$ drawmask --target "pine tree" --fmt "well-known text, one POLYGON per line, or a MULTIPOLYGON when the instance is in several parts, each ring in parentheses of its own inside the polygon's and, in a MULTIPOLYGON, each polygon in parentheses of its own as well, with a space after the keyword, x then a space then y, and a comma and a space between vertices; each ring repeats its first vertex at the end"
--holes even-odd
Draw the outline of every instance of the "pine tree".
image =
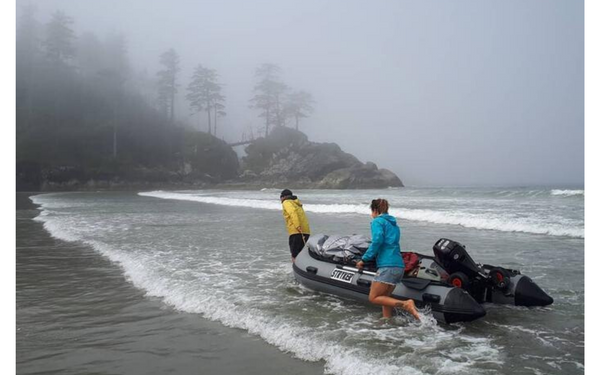
POLYGON ((46 53, 48 60, 57 65, 67 65, 71 59, 75 56, 75 51, 74 42, 75 36, 71 26, 73 23, 73 19, 61 11, 56 11, 53 15, 51 20, 47 25, 45 45, 46 53))
POLYGON ((282 127, 285 123, 285 116, 283 102, 283 97, 288 88, 279 78, 281 70, 277 65, 266 63, 256 69, 255 76, 258 80, 254 88, 255 95, 250 99, 251 107, 261 111, 259 117, 265 118, 265 136, 268 136, 271 124, 282 127))
POLYGON ((169 116, 170 122, 173 123, 175 115, 175 94, 176 96, 178 86, 177 81, 177 75, 180 70, 179 63, 179 57, 176 51, 172 48, 160 55, 160 62, 165 68, 157 73, 159 78, 158 85, 158 100, 160 109, 169 116))
POLYGON ((217 121, 218 117, 222 117, 226 116, 226 112, 224 110, 225 106, 221 103, 225 100, 224 96, 220 95, 216 98, 216 99, 213 106, 214 110, 214 135, 217 136, 217 121))
POLYGON ((217 117, 225 115, 224 108, 224 104, 225 97, 221 94, 222 86, 218 81, 218 75, 216 70, 207 68, 199 64, 194 71, 191 82, 187 87, 188 93, 185 98, 190 102, 190 107, 197 112, 206 111, 208 118, 208 133, 216 135, 217 117), (212 116, 214 116, 214 133, 213 128, 212 116))
POLYGON ((105 43, 106 66, 99 72, 105 78, 105 85, 107 86, 109 95, 109 102, 111 103, 113 118, 113 125, 112 154, 113 158, 117 158, 118 145, 117 138, 119 125, 122 121, 122 102, 124 95, 124 85, 128 78, 129 74, 129 64, 127 54, 127 48, 125 39, 122 34, 114 34, 109 36, 105 43))
POLYGON ((286 104, 285 109, 286 117, 292 117, 295 121, 295 129, 298 130, 299 126, 299 119, 308 117, 308 115, 314 111, 313 105, 314 101, 311 94, 307 92, 303 91, 295 91, 288 95, 286 104))
MULTIPOLYGON (((25 108, 24 115, 24 124, 30 126, 33 113, 33 106, 34 86, 36 74, 36 65, 39 59, 40 51, 40 41, 39 36, 40 30, 40 26, 35 17, 36 10, 32 5, 28 5, 22 8, 22 13, 19 19, 16 37, 16 78, 17 82, 25 82, 25 85, 17 85, 17 103, 23 103, 25 108)), ((22 123, 17 120, 17 124, 22 123)))

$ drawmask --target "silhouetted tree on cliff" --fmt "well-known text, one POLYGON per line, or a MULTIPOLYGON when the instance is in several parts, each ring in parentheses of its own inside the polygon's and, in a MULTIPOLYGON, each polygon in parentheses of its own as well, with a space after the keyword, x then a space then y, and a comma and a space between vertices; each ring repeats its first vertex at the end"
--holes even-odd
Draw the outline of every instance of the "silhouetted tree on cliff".
POLYGON ((190 107, 198 112, 206 111, 208 118, 208 130, 209 134, 213 134, 212 119, 214 115, 214 135, 216 135, 217 115, 224 115, 224 102, 225 98, 221 93, 222 86, 218 82, 218 75, 216 70, 207 68, 199 64, 194 71, 191 81, 187 88, 188 92, 186 98, 190 103, 190 107))
POLYGON ((285 115, 295 120, 295 129, 298 130, 299 126, 299 119, 308 117, 309 114, 313 112, 314 108, 313 107, 314 101, 311 94, 307 92, 303 91, 295 91, 288 95, 287 100, 285 106, 285 115))
POLYGON ((254 88, 255 95, 250 99, 251 107, 261 111, 259 116, 265 119, 265 136, 268 136, 271 125, 279 126, 283 126, 285 122, 284 105, 283 104, 284 95, 288 89, 287 85, 281 81, 279 77, 281 70, 277 65, 266 63, 256 69, 255 76, 258 81, 254 88))
POLYGON ((213 103, 214 117, 214 134, 213 134, 216 138, 217 134, 217 121, 218 117, 221 117, 226 116, 226 112, 224 111, 225 107, 224 103, 225 99, 224 95, 220 94, 220 88, 222 87, 219 87, 219 92, 215 94, 215 95, 213 103))

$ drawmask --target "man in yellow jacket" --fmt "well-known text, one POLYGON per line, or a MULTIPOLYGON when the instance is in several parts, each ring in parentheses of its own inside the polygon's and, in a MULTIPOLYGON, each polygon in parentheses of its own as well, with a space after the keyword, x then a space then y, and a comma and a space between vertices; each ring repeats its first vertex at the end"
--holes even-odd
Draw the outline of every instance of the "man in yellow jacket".
POLYGON ((292 260, 294 263, 296 257, 304 247, 310 235, 310 228, 304 210, 300 201, 289 189, 286 189, 281 192, 280 199, 282 203, 283 210, 283 214, 289 236, 289 244, 292 260))

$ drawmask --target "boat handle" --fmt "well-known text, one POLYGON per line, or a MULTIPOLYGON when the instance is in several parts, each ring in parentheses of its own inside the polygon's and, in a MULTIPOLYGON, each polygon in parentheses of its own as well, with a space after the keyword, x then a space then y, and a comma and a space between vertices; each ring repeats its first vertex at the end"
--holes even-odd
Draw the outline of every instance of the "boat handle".
POLYGON ((362 270, 360 270, 357 268, 346 266, 341 266, 339 265, 335 267, 349 271, 356 272, 360 274, 362 273, 362 274, 374 276, 377 274, 374 272, 362 270))
POLYGON ((439 303, 441 298, 439 295, 427 293, 422 294, 422 298, 423 302, 435 303, 439 303))

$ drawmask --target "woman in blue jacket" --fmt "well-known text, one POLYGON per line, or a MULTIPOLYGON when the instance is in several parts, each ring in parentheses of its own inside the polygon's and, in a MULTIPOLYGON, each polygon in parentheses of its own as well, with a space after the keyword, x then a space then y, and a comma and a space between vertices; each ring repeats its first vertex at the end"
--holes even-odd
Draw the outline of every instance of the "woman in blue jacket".
POLYGON ((357 268, 362 269, 365 262, 376 260, 377 272, 370 288, 369 301, 374 304, 381 305, 384 317, 388 318, 392 316, 393 308, 401 308, 409 312, 419 321, 419 316, 414 301, 410 299, 403 301, 390 297, 397 284, 401 282, 404 272, 404 264, 400 250, 400 229, 394 217, 388 214, 389 205, 386 199, 376 199, 371 202, 371 217, 374 219, 371 224, 372 241, 370 246, 356 266, 357 268))

